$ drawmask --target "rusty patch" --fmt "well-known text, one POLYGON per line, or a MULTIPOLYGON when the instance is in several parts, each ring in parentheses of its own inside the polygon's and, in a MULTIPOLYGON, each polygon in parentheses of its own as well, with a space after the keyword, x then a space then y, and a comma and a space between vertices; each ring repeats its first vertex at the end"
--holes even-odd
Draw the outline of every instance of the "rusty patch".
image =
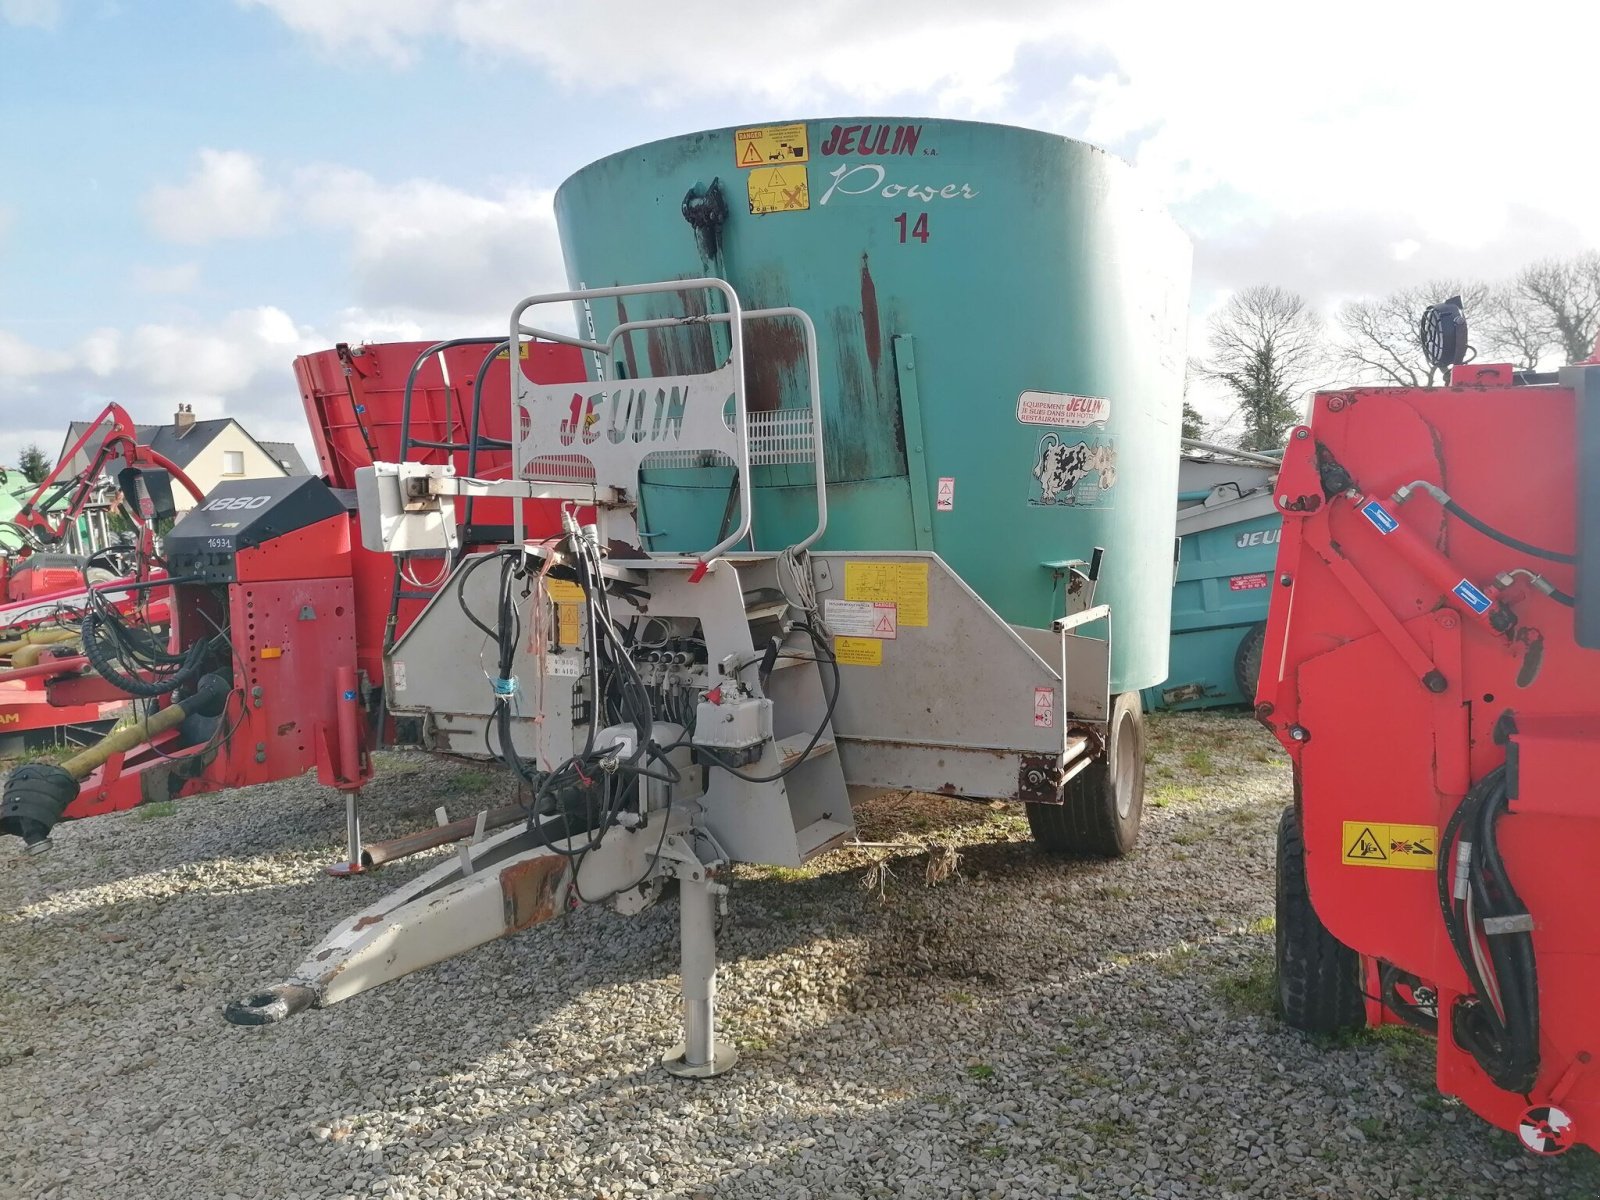
MULTIPOLYGON (((656 377, 708 373, 716 368, 717 358, 712 338, 712 326, 703 323, 671 328, 659 328, 646 331, 647 357, 652 375, 656 377)), ((672 315, 705 316, 708 311, 708 295, 699 291, 681 290, 675 293, 680 306, 672 315)))
POLYGON ((744 334, 747 405, 750 412, 768 412, 779 408, 785 385, 796 372, 805 368, 805 341, 803 333, 797 323, 791 320, 780 319, 750 322, 744 334))
POLYGON ((561 858, 551 856, 532 859, 508 866, 499 873, 504 903, 506 931, 516 931, 554 916, 558 909, 557 899, 567 874, 567 863, 561 858))
POLYGON ((955 784, 947 782, 937 789, 938 794, 949 796, 956 796, 960 794, 959 790, 955 784))
POLYGON ((875 283, 870 271, 868 255, 863 252, 861 270, 861 312, 866 350, 873 374, 877 373, 881 358, 881 329, 875 283))
POLYGON ((276 729, 277 735, 282 736, 286 735, 297 727, 297 722, 293 721, 289 721, 279 725, 276 729))
POLYGON ((1046 754, 1023 754, 1020 758, 1018 778, 1017 799, 1027 803, 1060 803, 1063 798, 1056 782, 1058 775, 1055 756, 1046 754))
POLYGON ((384 919, 382 915, 371 915, 358 920, 352 927, 352 932, 361 930, 379 923, 384 919))
MULTIPOLYGON (((622 340, 622 346, 629 379, 637 379, 639 374, 633 334, 628 334, 622 340)), ((619 326, 627 323, 630 319, 626 306, 624 298, 619 296, 616 300, 619 326)))

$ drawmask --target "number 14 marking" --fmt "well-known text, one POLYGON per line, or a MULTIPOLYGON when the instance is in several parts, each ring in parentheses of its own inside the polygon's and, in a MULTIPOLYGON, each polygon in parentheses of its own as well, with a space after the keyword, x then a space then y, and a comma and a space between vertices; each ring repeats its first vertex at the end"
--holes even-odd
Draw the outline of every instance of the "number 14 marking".
MULTIPOLYGON (((924 212, 919 214, 914 224, 910 226, 909 237, 914 238, 925 244, 929 238, 929 227, 928 214, 924 212)), ((908 241, 908 226, 909 214, 902 213, 893 218, 899 227, 899 241, 903 244, 908 241)))

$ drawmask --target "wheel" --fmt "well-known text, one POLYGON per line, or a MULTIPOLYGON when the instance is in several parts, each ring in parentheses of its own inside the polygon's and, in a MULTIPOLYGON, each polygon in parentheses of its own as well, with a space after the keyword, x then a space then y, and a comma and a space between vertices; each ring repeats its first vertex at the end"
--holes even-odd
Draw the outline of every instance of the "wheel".
POLYGON ((1294 808, 1284 811, 1278 828, 1276 906, 1276 970, 1278 1009, 1286 1025, 1307 1033, 1330 1035, 1364 1028, 1366 1019, 1359 955, 1332 937, 1315 912, 1307 886, 1303 837, 1294 808))
POLYGON ((1141 818, 1145 767, 1145 732, 1140 697, 1136 691, 1115 696, 1110 715, 1106 753, 1067 782, 1063 804, 1026 804, 1027 813, 1034 840, 1046 851, 1119 858, 1129 852, 1136 842, 1141 818))
POLYGON ((1236 650, 1234 665, 1235 684, 1247 703, 1254 705, 1260 671, 1266 627, 1262 621, 1250 627, 1243 636, 1236 650))
POLYGON ((135 547, 119 544, 106 547, 89 556, 85 565, 85 570, 96 570, 110 572, 113 579, 121 579, 133 574, 137 566, 137 551, 135 547))

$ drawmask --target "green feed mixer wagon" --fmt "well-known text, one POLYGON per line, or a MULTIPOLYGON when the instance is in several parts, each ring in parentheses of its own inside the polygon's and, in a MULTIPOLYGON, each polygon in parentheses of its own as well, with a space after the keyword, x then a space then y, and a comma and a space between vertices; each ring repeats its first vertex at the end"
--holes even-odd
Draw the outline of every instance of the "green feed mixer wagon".
POLYGON ((481 479, 448 464, 376 463, 356 475, 364 543, 399 557, 402 577, 446 580, 386 657, 385 706, 431 750, 502 756, 525 783, 529 816, 496 833, 479 822, 459 863, 447 862, 337 929, 292 979, 229 1010, 233 1020, 264 1020, 335 1000, 585 902, 638 911, 676 881, 684 950, 685 1039, 666 1059, 677 1074, 714 1075, 734 1057, 714 1036, 713 910, 732 862, 795 866, 855 839, 853 805, 872 793, 906 789, 1023 804, 1045 849, 1119 856, 1135 843, 1143 798, 1142 690, 1166 678, 1190 253, 1186 239, 1123 162, 1080 142, 1022 129, 953 121, 841 118, 718 129, 622 150, 577 171, 554 197, 570 290, 527 297, 513 308, 504 340, 486 343, 483 371, 511 370, 509 470, 481 479), (538 340, 581 347, 586 379, 536 383, 524 365, 538 340), (511 501, 517 520, 488 546, 457 518, 477 500, 511 501))

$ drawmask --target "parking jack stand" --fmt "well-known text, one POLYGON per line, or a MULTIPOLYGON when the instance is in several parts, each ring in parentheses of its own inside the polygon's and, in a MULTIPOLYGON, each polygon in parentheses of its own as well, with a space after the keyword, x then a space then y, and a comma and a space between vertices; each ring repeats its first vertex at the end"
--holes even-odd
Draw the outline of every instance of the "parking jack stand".
POLYGON ((699 863, 679 864, 680 914, 684 1041, 668 1052, 662 1062, 666 1071, 681 1078, 709 1078, 729 1070, 737 1062, 737 1049, 730 1044, 716 1041, 715 1007, 716 987, 715 909, 716 896, 724 887, 713 882, 707 869, 699 863))
POLYGON ((359 789, 346 790, 346 815, 348 850, 347 862, 331 864, 324 869, 327 874, 339 877, 361 874, 364 870, 363 851, 361 836, 359 805, 359 789))

